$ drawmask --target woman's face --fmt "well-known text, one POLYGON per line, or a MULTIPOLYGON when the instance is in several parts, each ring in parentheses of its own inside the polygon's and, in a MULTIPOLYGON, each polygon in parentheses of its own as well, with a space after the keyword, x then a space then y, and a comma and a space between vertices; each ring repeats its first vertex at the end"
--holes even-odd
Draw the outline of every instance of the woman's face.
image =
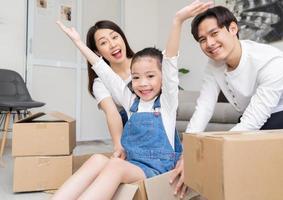
POLYGON ((98 29, 94 35, 95 42, 98 50, 98 53, 107 60, 109 61, 110 65, 113 64, 117 64, 123 62, 126 58, 126 48, 125 43, 121 35, 113 30, 109 29, 98 29))

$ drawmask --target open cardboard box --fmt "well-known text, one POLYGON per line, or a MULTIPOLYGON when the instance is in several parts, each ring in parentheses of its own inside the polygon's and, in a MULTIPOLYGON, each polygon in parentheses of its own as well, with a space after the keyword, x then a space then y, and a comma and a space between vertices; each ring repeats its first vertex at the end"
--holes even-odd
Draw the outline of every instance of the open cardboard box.
MULTIPOLYGON (((113 198, 115 200, 171 200, 177 200, 178 198, 173 195, 173 190, 175 187, 175 185, 171 186, 169 183, 170 176, 170 172, 164 174, 153 177, 145 180, 130 184, 121 184, 118 189, 113 198)), ((73 161, 73 172, 75 172, 92 154, 88 154, 90 155, 86 155, 74 156, 73 161)), ((190 199, 196 196, 198 196, 198 194, 194 192, 192 192, 184 199, 190 199)), ((103 155, 109 156, 113 154, 111 153, 107 153, 103 155)))
POLYGON ((184 153, 185 173, 185 183, 192 188, 210 200, 283 200, 283 194, 283 130, 276 130, 272 131, 240 132, 227 132, 192 134, 183 134, 184 153))
POLYGON ((12 150, 12 156, 34 156, 45 155, 49 156, 54 155, 69 155, 73 150, 76 144, 76 125, 74 119, 62 113, 56 112, 46 114, 44 113, 37 113, 16 122, 13 127, 12 150))

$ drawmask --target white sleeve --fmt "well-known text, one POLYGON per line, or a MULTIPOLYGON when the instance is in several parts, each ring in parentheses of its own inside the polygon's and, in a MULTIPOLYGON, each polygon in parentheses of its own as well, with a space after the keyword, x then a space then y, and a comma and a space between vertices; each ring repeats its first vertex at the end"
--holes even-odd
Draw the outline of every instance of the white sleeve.
POLYGON ((283 58, 275 59, 271 61, 263 68, 259 71, 258 78, 258 86, 255 93, 252 97, 249 104, 243 114, 241 118, 241 122, 232 128, 231 131, 252 130, 257 130, 261 128, 270 116, 273 110, 278 104, 283 92, 283 58))
POLYGON ((176 56, 171 58, 165 57, 165 53, 164 55, 162 65, 162 89, 161 98, 162 108, 167 110, 169 113, 174 112, 176 112, 178 104, 178 87, 179 83, 178 72, 177 62, 178 60, 178 55, 176 56))
POLYGON ((133 95, 129 88, 128 88, 126 83, 123 81, 121 77, 114 72, 102 58, 100 58, 100 59, 96 64, 92 66, 93 71, 94 70, 105 86, 110 92, 112 94, 117 98, 118 103, 122 105, 127 111, 130 106, 133 98, 133 95))
POLYGON ((104 99, 108 97, 111 97, 111 94, 110 93, 103 83, 100 78, 95 78, 93 84, 93 93, 95 97, 96 101, 97 99, 97 104, 98 104, 104 99))
POLYGON ((194 112, 192 118, 191 118, 187 127, 186 130, 187 133, 199 132, 203 132, 205 129, 207 125, 213 114, 220 90, 220 88, 217 83, 213 75, 211 70, 207 67, 205 73, 203 81, 202 89, 201 89, 199 98, 197 100, 197 104, 194 112))

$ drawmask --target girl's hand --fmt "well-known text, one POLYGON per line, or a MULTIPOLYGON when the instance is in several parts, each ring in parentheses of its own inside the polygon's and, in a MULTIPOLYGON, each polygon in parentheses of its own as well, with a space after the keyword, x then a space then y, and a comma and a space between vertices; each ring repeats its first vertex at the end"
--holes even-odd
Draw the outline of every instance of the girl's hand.
POLYGON ((176 17, 182 22, 185 21, 185 20, 195 16, 205 11, 209 8, 213 6, 213 2, 211 1, 206 2, 202 2, 198 0, 195 1, 190 4, 191 5, 186 6, 180 10, 176 13, 176 17))
POLYGON ((188 194, 190 190, 189 189, 184 183, 184 162, 183 155, 182 155, 176 165, 175 168, 172 173, 170 180, 170 184, 173 184, 175 181, 176 183, 174 194, 175 195, 180 197, 180 199, 182 199, 188 194))
POLYGON ((121 147, 117 148, 115 148, 113 155, 111 157, 115 158, 119 158, 125 160, 126 156, 126 154, 123 148, 121 147))
POLYGON ((66 27, 61 21, 56 21, 57 24, 60 28, 69 38, 75 42, 80 41, 81 41, 81 39, 79 34, 74 27, 68 28, 70 27, 66 27))

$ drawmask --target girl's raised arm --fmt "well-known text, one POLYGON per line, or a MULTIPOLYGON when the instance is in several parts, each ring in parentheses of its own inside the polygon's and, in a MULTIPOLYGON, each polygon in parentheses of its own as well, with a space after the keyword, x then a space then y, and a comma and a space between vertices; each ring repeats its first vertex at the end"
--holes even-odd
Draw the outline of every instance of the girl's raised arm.
POLYGON ((190 18, 191 18, 202 12, 203 12, 213 5, 213 2, 209 1, 210 2, 203 2, 196 0, 191 4, 187 6, 186 6, 177 12, 174 18, 169 36, 166 47, 166 51, 165 53, 167 57, 172 57, 177 55, 179 49, 180 37, 181 30, 183 22, 190 18))

